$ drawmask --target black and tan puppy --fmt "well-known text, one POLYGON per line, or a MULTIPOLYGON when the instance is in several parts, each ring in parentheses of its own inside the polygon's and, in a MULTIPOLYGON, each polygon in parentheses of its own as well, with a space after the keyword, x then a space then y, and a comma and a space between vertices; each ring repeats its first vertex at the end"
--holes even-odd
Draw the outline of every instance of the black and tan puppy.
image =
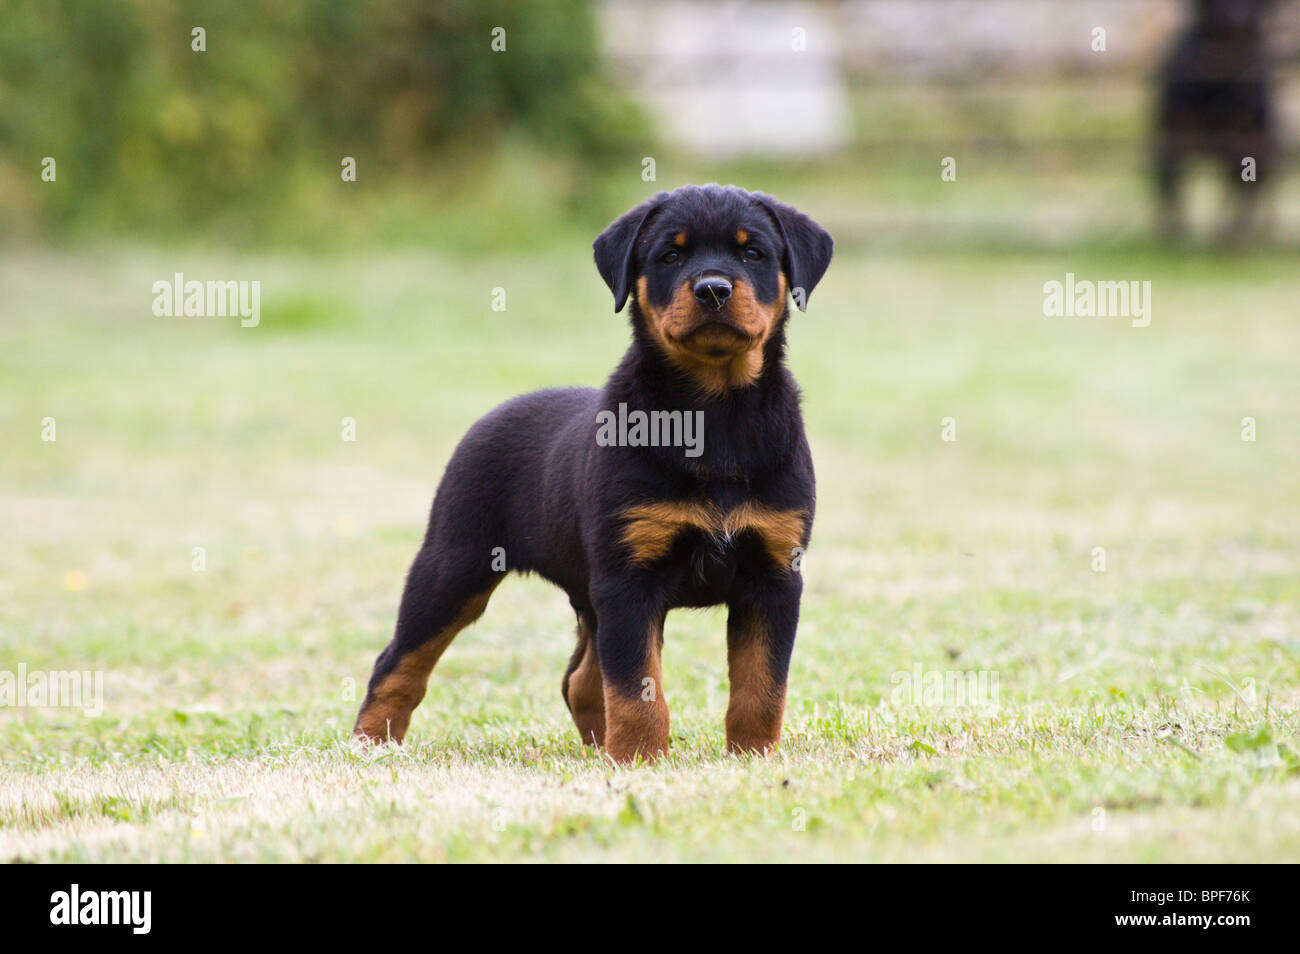
POLYGON ((1156 173, 1161 232, 1169 237, 1179 237, 1185 229, 1179 198, 1180 185, 1189 159, 1207 158, 1219 163, 1230 188, 1236 208, 1220 230, 1223 238, 1235 241, 1248 238, 1254 230, 1259 191, 1270 180, 1276 163, 1277 143, 1273 85, 1267 60, 1265 22, 1273 0, 1196 0, 1190 25, 1175 44, 1160 73, 1156 126, 1156 173), (1253 175, 1243 177, 1243 160, 1253 160, 1253 175))
POLYGON ((578 388, 541 391, 511 400, 477 421, 457 447, 438 488, 423 545, 409 572, 393 640, 378 658, 353 734, 371 740, 402 739, 436 662, 458 632, 477 618, 507 571, 535 572, 565 590, 577 615, 577 645, 563 679, 562 693, 583 740, 604 747, 615 760, 652 759, 669 748, 669 721, 660 663, 665 616, 670 609, 726 604, 730 696, 725 732, 730 750, 766 752, 779 742, 801 594, 800 557, 808 543, 814 514, 814 476, 794 380, 783 363, 789 295, 801 309, 831 261, 832 239, 808 217, 762 194, 712 184, 661 193, 613 222, 594 242, 596 266, 614 295, 616 313, 631 296, 632 344, 602 390, 578 388))

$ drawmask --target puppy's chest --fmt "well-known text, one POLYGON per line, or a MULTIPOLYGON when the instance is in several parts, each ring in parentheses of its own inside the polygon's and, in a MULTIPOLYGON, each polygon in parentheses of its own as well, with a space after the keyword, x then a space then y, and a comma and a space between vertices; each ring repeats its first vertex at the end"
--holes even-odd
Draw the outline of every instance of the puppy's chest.
POLYGON ((780 572, 790 568, 806 536, 807 511, 777 508, 750 499, 726 505, 712 500, 686 499, 648 502, 630 507, 623 512, 622 540, 631 562, 642 566, 689 571, 691 578, 704 582, 728 582, 740 563, 749 560, 767 560, 780 572))

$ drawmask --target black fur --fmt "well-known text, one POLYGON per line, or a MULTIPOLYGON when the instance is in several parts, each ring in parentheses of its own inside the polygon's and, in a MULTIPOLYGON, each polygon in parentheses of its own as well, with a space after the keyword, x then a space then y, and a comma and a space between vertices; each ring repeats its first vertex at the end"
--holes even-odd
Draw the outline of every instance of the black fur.
POLYGON ((616 312, 631 295, 632 344, 602 389, 572 388, 540 391, 510 400, 479 420, 458 444, 437 491, 423 544, 410 570, 393 641, 378 659, 370 685, 371 693, 404 657, 452 620, 471 597, 488 592, 507 572, 536 573, 564 589, 576 613, 593 625, 600 670, 606 683, 636 693, 652 623, 674 608, 727 604, 737 614, 760 614, 771 635, 772 668, 783 684, 795 636, 801 586, 799 573, 775 564, 754 531, 726 539, 691 530, 678 536, 667 555, 648 566, 633 562, 622 537, 624 511, 632 505, 666 501, 707 501, 725 512, 748 500, 780 511, 801 510, 808 515, 800 545, 807 546, 814 507, 814 475, 794 380, 784 364, 784 326, 789 307, 778 300, 783 286, 802 288, 804 301, 828 267, 832 249, 830 237, 805 216, 774 200, 733 187, 706 186, 661 193, 616 220, 594 243, 595 263, 614 296, 616 312), (644 275, 650 304, 663 307, 683 282, 705 273, 750 282, 756 297, 780 314, 763 349, 764 362, 757 380, 719 395, 704 394, 655 342, 636 292, 636 281, 644 275), (688 457, 681 447, 601 446, 596 441, 598 412, 622 406, 629 409, 703 411, 704 435, 701 455, 688 457), (736 230, 744 228, 758 257, 734 247, 736 230), (678 232, 689 232, 690 248, 677 249, 672 240, 678 232), (505 571, 493 567, 493 554, 504 551, 505 571), (663 263, 665 252, 676 249, 679 262, 663 263))

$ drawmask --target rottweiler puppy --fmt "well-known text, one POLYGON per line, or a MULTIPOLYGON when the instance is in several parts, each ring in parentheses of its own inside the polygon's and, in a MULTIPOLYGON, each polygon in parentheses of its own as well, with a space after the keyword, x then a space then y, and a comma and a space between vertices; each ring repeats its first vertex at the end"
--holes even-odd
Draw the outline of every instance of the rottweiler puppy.
POLYGON ((1269 180, 1276 162, 1277 147, 1272 83, 1266 58, 1265 19, 1273 0, 1197 0, 1191 24, 1176 43, 1160 72, 1156 127, 1156 174, 1161 232, 1169 237, 1179 237, 1185 229, 1177 194, 1188 158, 1205 156, 1219 163, 1235 198, 1235 214, 1224 222, 1222 237, 1228 240, 1244 240, 1254 231, 1259 189, 1269 180), (1255 180, 1243 179, 1243 160, 1251 157, 1255 161, 1255 180))
POLYGON ((407 577, 394 637, 378 658, 353 734, 371 741, 402 740, 434 666, 455 636, 482 614, 494 589, 509 572, 535 573, 563 588, 577 616, 577 643, 562 681, 562 695, 584 742, 603 747, 615 761, 652 760, 669 749, 669 718, 660 665, 665 617, 670 609, 726 604, 730 698, 725 724, 729 750, 766 753, 779 743, 802 588, 800 563, 811 534, 815 500, 813 465, 801 418, 798 389, 783 360, 789 297, 802 309, 832 260, 832 238, 810 218, 766 195, 714 184, 658 194, 614 221, 594 242, 595 265, 612 292, 616 314, 631 299, 632 344, 602 389, 570 388, 540 391, 510 400, 476 422, 456 448, 436 493, 425 538, 407 577))

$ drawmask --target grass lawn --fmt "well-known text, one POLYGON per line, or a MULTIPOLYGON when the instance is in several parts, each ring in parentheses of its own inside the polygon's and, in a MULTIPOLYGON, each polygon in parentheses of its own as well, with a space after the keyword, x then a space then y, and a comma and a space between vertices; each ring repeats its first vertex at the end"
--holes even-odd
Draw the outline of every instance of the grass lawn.
POLYGON ((346 742, 373 659, 390 637, 404 573, 422 535, 431 493, 454 443, 476 417, 511 395, 547 385, 602 382, 628 337, 580 242, 529 255, 457 259, 413 252, 319 259, 125 247, 6 254, 0 270, 0 671, 102 670, 103 714, 67 708, 0 708, 0 859, 40 861, 658 860, 873 861, 1279 861, 1300 858, 1300 277, 1293 258, 1170 257, 1143 250, 865 255, 845 247, 791 331, 791 363, 802 384, 820 491, 782 749, 768 760, 724 754, 725 616, 718 610, 670 614, 663 657, 674 753, 654 767, 615 768, 580 744, 558 691, 574 628, 565 596, 539 580, 509 579, 437 669, 403 750, 353 751, 346 742), (261 280, 261 322, 153 317, 151 284, 180 270, 188 278, 261 280), (1152 321, 1043 317, 1043 283, 1080 278, 1152 281, 1152 321), (973 706, 901 692, 915 671, 983 674, 986 694, 973 706), (506 288, 506 311, 491 310, 493 287, 506 288), (355 419, 355 442, 341 439, 343 418, 355 419), (1256 420, 1256 441, 1242 441, 1245 417, 1256 420), (43 419, 54 418, 57 440, 42 440, 43 419))

